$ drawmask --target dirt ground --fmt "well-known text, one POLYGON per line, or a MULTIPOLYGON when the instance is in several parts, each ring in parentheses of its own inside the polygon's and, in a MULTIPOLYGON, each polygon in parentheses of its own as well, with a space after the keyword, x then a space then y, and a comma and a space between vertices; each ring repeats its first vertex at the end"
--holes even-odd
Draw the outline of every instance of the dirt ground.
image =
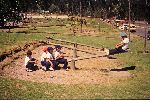
MULTIPOLYGON (((23 57, 21 57, 13 62, 12 64, 5 67, 3 71, 4 74, 2 75, 7 76, 17 79, 24 80, 35 82, 40 82, 38 83, 45 82, 57 84, 104 84, 109 85, 113 83, 119 82, 121 80, 125 80, 131 77, 131 74, 127 71, 110 71, 110 69, 116 68, 121 65, 121 64, 118 59, 109 59, 106 57, 93 58, 84 60, 76 61, 76 66, 78 69, 73 71, 73 70, 66 71, 62 69, 53 71, 46 71, 46 72, 41 69, 31 72, 27 72, 24 65, 24 60, 25 56, 23 57)), ((41 46, 33 50, 33 57, 37 58, 38 60, 38 65, 40 68, 40 57, 42 53, 42 48, 45 46, 41 46)), ((72 57, 72 51, 68 49, 64 48, 61 50, 66 53, 65 54, 65 55, 68 60, 72 57)), ((82 52, 78 52, 78 56, 84 57, 91 56, 91 54, 84 53, 82 52)), ((99 52, 100 55, 103 52, 99 52)), ((67 66, 70 66, 70 62, 69 65, 67 66)))

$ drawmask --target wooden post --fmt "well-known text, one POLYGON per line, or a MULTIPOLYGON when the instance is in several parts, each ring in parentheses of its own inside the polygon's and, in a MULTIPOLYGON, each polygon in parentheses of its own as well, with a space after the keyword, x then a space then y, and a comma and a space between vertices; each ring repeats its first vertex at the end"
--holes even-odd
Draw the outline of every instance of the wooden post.
POLYGON ((77 43, 74 43, 73 54, 73 58, 77 58, 77 43))
POLYGON ((75 70, 75 60, 73 58, 71 61, 71 66, 70 66, 72 70, 75 70))
POLYGON ((74 46, 73 51, 73 57, 71 61, 71 69, 74 70, 75 70, 75 62, 74 58, 77 58, 77 43, 73 43, 74 46))

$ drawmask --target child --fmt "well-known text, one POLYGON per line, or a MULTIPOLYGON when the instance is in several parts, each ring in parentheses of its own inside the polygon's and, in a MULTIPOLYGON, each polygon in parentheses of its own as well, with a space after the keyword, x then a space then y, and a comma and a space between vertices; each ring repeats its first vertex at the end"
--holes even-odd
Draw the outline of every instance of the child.
POLYGON ((53 52, 53 48, 52 47, 48 47, 47 49, 48 53, 47 54, 50 58, 50 60, 53 64, 52 68, 56 69, 57 65, 57 63, 54 57, 53 52))
POLYGON ((44 65, 46 69, 44 70, 46 71, 50 69, 51 71, 55 70, 53 68, 53 64, 50 60, 50 56, 47 50, 47 48, 46 46, 43 50, 43 52, 41 58, 41 64, 43 67, 44 65))
POLYGON ((67 66, 68 64, 67 59, 64 59, 64 56, 62 51, 61 53, 61 48, 63 48, 59 45, 56 45, 55 47, 56 51, 54 55, 55 57, 56 62, 58 62, 60 64, 64 64, 63 68, 67 71, 68 70, 67 66))
POLYGON ((122 32, 121 32, 120 36, 121 36, 122 41, 115 46, 115 49, 105 49, 105 51, 107 54, 108 55, 112 55, 118 53, 126 52, 127 48, 128 50, 129 39, 127 37, 126 33, 122 32))
POLYGON ((35 70, 35 65, 37 61, 36 59, 32 57, 32 53, 29 49, 27 52, 27 56, 25 58, 25 65, 27 69, 28 72, 33 72, 31 71, 35 70))

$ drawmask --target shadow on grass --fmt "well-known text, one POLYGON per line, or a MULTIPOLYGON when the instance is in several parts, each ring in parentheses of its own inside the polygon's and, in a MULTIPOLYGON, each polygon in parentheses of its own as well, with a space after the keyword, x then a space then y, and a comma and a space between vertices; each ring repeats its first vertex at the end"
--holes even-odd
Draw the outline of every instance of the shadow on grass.
POLYGON ((23 28, 25 27, 17 26, 3 26, 5 27, 0 27, 0 29, 10 29, 19 28, 23 28))
POLYGON ((119 69, 112 69, 109 71, 123 71, 134 70, 136 66, 129 66, 131 67, 127 67, 119 69))

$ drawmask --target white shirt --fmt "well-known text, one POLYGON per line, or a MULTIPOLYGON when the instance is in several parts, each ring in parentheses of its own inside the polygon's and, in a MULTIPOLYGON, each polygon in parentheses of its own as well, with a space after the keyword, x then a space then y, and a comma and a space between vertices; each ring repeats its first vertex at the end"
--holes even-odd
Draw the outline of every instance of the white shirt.
POLYGON ((53 59, 54 59, 52 54, 48 52, 47 55, 48 58, 53 59))
POLYGON ((49 52, 45 53, 47 52, 43 52, 41 57, 41 61, 44 61, 46 59, 53 59, 52 53, 51 55, 49 52))
POLYGON ((57 50, 54 54, 54 56, 55 60, 59 58, 60 55, 64 53, 60 51, 58 52, 57 50))
POLYGON ((31 58, 32 60, 32 56, 30 57, 26 56, 25 59, 25 67, 27 65, 30 60, 31 58))
POLYGON ((51 58, 49 57, 48 56, 46 52, 43 52, 41 56, 41 61, 44 61, 46 58, 51 58))
POLYGON ((55 60, 59 57, 60 53, 61 52, 56 51, 54 55, 55 59, 55 60))
POLYGON ((122 46, 123 51, 124 50, 126 50, 128 48, 129 40, 128 38, 123 38, 125 39, 121 42, 125 44, 122 46))

